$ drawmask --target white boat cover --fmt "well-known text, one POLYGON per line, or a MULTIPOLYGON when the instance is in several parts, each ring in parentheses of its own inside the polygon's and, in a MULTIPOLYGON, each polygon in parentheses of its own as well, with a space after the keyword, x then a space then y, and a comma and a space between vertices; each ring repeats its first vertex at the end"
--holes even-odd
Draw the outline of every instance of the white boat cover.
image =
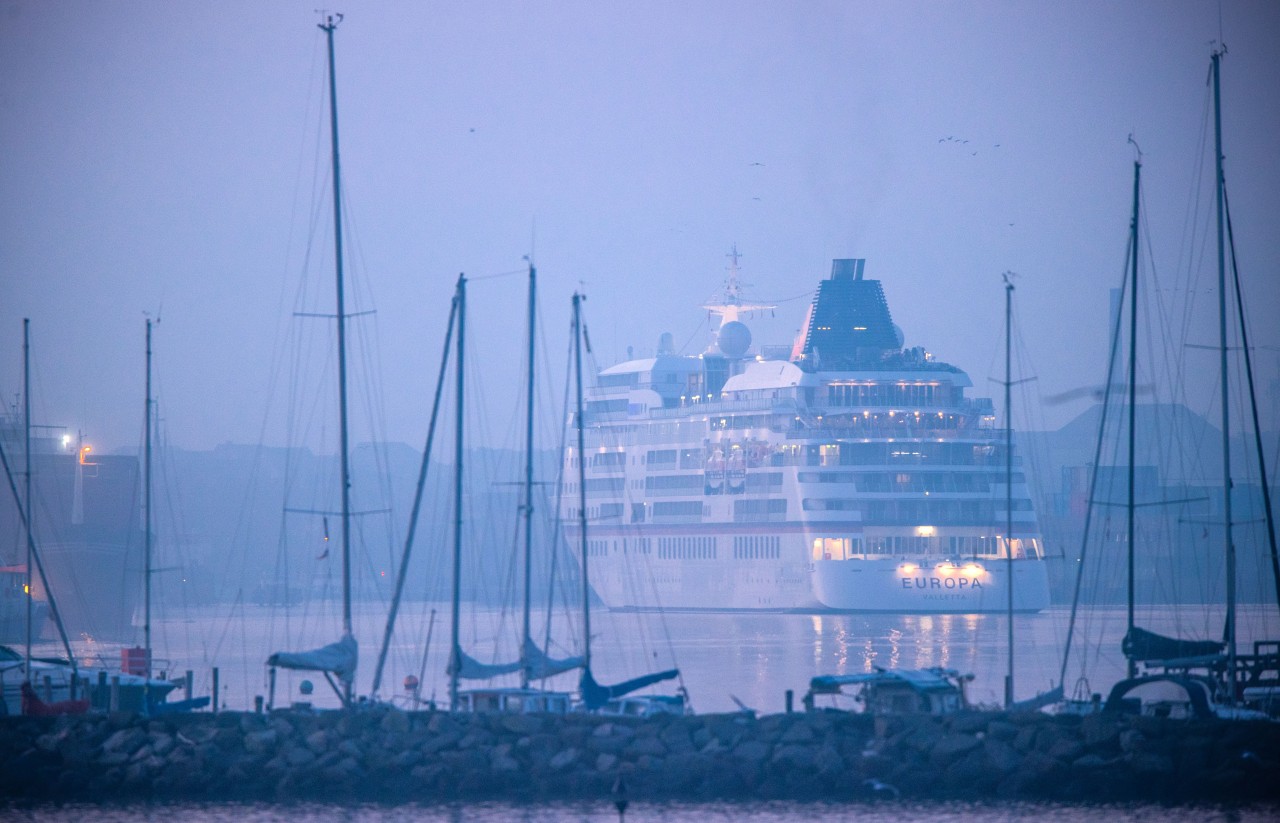
POLYGON ((313 650, 301 652, 276 652, 267 659, 267 665, 294 670, 330 672, 334 674, 344 683, 351 683, 354 679, 358 658, 358 648, 356 640, 350 635, 344 635, 339 641, 313 650))

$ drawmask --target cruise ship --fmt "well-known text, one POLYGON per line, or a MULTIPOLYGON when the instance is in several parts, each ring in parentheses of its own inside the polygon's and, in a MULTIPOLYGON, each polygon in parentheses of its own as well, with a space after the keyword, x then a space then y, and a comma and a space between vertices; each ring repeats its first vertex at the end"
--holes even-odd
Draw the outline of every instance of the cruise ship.
MULTIPOLYGON (((1004 612, 1012 586, 1014 611, 1035 612, 1049 606, 1048 580, 1036 515, 1019 457, 1007 471, 1004 440, 991 399, 966 395, 973 384, 965 372, 918 347, 905 348, 879 281, 864 278, 865 259, 837 259, 817 290, 794 345, 754 349, 744 318, 751 310, 772 308, 742 303, 735 254, 723 300, 707 307, 720 320, 713 345, 700 355, 678 355, 664 334, 654 357, 630 360, 601 370, 587 393, 584 411, 589 577, 596 594, 610 609, 929 613, 1004 612)), ((571 448, 565 455, 563 522, 576 522, 578 453, 571 448)))

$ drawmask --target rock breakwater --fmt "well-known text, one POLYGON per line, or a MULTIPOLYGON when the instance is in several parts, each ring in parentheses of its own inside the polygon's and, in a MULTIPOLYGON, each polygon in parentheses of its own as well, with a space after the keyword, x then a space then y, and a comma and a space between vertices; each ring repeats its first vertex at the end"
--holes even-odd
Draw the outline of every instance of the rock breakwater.
POLYGON ((409 713, 375 706, 357 711, 194 714, 150 719, 129 714, 52 718, 0 718, 0 794, 11 799, 152 799, 376 801, 474 799, 606 799, 621 775, 632 799, 851 799, 874 796, 919 799, 1016 799, 1179 802, 1280 800, 1280 726, 1266 722, 1177 721, 1125 716, 1055 717, 1041 714, 973 713, 945 717, 879 717, 823 712, 765 716, 717 715, 624 720, 588 716, 466 715, 437 712, 409 713))

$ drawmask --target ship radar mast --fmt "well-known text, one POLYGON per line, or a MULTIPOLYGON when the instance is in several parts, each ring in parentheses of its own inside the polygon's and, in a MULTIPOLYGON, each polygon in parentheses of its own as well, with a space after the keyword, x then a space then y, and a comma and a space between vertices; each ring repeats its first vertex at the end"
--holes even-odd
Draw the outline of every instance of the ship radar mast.
POLYGON ((728 275, 720 301, 703 305, 705 309, 721 318, 721 327, 729 323, 738 321, 744 312, 771 310, 777 306, 764 304, 750 304, 742 302, 742 285, 739 278, 739 260, 741 256, 734 242, 730 253, 726 255, 729 259, 728 275))

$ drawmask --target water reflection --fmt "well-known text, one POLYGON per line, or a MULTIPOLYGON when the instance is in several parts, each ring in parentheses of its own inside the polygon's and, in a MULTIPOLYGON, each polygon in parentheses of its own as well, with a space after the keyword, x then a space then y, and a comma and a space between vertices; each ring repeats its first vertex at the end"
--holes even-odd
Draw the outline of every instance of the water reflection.
MULTIPOLYGON (((1062 823, 1121 823, 1158 820, 1170 823, 1198 823, 1215 820, 1248 823, 1276 820, 1275 805, 1226 806, 1084 805, 1021 802, 987 803, 945 802, 839 803, 775 801, 746 803, 632 803, 624 818, 631 823, 667 823, 686 820, 713 823, 835 823, 856 819, 868 823, 930 823, 959 820, 969 823, 994 823, 1008 821, 1058 821, 1062 823)), ((111 805, 61 804, 13 809, 0 804, 0 816, 63 823, 127 823, 150 820, 194 820, 225 823, 362 823, 410 821, 417 823, 505 823, 509 821, 545 821, 549 823, 612 823, 620 818, 607 799, 569 803, 486 802, 459 804, 346 805, 249 803, 241 804, 196 803, 111 805)))
MULTIPOLYGON (((787 689, 803 695, 812 676, 884 669, 942 666, 976 675, 968 693, 976 702, 1001 704, 1007 659, 1007 619, 1005 615, 702 614, 604 614, 592 658, 600 681, 620 680, 675 660, 698 712, 735 711, 732 695, 762 712, 782 712, 787 689)), ((177 671, 194 669, 198 692, 208 694, 211 666, 220 667, 224 704, 233 709, 252 708, 254 694, 265 694, 265 658, 282 632, 282 617, 268 609, 247 607, 229 622, 223 606, 157 626, 157 636, 174 639, 156 651, 177 671)), ((1016 665, 1015 698, 1026 699, 1057 682, 1069 609, 1057 607, 1035 615, 1014 615, 1016 665)), ((435 604, 409 603, 402 608, 399 635, 390 655, 384 683, 400 684, 406 674, 422 675, 422 694, 446 694, 443 647, 448 630, 437 620, 428 668, 422 670, 421 640, 435 604)), ((1124 675, 1124 661, 1120 649, 1124 609, 1095 610, 1087 619, 1109 630, 1076 641, 1093 689, 1102 691, 1124 675)), ((386 612, 376 604, 358 604, 353 615, 363 654, 356 688, 366 695, 371 686, 375 638, 380 637, 386 612)), ((504 622, 502 611, 477 609, 475 626, 466 629, 487 650, 481 639, 504 622)), ((1172 608, 1156 611, 1146 621, 1153 631, 1173 633, 1183 616, 1172 608)), ((280 704, 296 698, 299 679, 282 673, 277 693, 280 704)), ((1068 668, 1069 688, 1082 671, 1080 656, 1068 668)), ((573 690, 577 678, 567 674, 552 686, 573 690)), ((314 704, 328 708, 333 696, 316 691, 314 704)), ((1252 640, 1242 636, 1242 648, 1252 640)))

